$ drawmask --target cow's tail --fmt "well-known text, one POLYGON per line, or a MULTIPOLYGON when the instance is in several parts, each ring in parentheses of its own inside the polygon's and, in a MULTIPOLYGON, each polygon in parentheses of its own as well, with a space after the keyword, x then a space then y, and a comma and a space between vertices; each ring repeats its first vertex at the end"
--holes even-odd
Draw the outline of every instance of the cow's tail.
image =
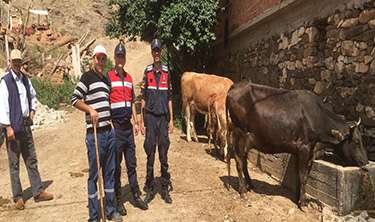
POLYGON ((207 115, 204 116, 207 118, 206 123, 206 131, 207 131, 209 135, 208 136, 208 146, 210 149, 211 143, 212 134, 211 127, 212 129, 211 116, 211 101, 209 101, 208 106, 208 111, 207 115))
MULTIPOLYGON (((226 159, 228 176, 228 182, 230 180, 231 176, 231 164, 230 153, 227 151, 233 149, 232 144, 233 144, 232 137, 233 129, 229 113, 228 102, 228 97, 227 95, 225 106, 226 122, 227 126, 226 145, 226 150, 227 152, 225 156, 223 157, 226 159)), ((224 185, 228 188, 226 189, 230 189, 230 185, 229 182, 228 183, 224 185)), ((224 151, 225 153, 225 150, 224 151)))

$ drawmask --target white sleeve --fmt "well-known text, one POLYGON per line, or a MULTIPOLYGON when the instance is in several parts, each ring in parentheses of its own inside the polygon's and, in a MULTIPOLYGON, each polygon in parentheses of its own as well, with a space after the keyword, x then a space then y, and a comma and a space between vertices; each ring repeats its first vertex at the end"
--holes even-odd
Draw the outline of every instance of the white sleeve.
POLYGON ((4 80, 1 80, 0 85, 0 124, 5 125, 10 125, 9 108, 9 104, 8 100, 9 96, 8 90, 6 84, 4 80))
POLYGON ((37 104, 38 100, 37 102, 36 92, 33 87, 31 82, 29 78, 28 82, 29 81, 30 88, 31 104, 31 109, 29 110, 33 110, 36 111, 37 104))

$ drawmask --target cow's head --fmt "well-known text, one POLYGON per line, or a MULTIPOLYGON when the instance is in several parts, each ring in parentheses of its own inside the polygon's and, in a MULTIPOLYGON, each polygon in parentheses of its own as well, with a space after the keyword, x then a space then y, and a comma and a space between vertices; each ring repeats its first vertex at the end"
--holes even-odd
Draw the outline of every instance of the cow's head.
POLYGON ((361 134, 359 130, 359 125, 362 119, 359 119, 358 122, 348 122, 349 128, 348 133, 343 133, 337 130, 331 130, 332 135, 334 135, 338 140, 342 141, 340 144, 338 151, 336 148, 336 153, 343 159, 346 165, 363 166, 368 164, 368 158, 366 150, 363 145, 362 138, 361 134))

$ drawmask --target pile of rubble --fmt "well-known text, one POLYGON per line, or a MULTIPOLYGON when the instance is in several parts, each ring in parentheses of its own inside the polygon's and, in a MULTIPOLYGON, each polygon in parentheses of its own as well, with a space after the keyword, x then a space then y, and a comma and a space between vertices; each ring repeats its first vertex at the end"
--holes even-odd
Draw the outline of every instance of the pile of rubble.
POLYGON ((44 127, 48 126, 52 126, 59 123, 63 123, 66 119, 66 116, 67 112, 62 110, 55 110, 49 107, 38 102, 37 104, 36 111, 37 109, 34 119, 34 124, 32 128, 35 129, 44 127))
POLYGON ((373 215, 369 215, 369 212, 365 210, 363 211, 355 211, 348 215, 340 217, 341 216, 337 216, 329 209, 324 208, 322 214, 321 221, 326 222, 375 222, 375 217, 374 219, 373 215))
POLYGON ((368 212, 367 211, 363 211, 358 214, 354 213, 353 213, 344 217, 344 221, 347 222, 375 222, 375 218, 369 216, 368 212))

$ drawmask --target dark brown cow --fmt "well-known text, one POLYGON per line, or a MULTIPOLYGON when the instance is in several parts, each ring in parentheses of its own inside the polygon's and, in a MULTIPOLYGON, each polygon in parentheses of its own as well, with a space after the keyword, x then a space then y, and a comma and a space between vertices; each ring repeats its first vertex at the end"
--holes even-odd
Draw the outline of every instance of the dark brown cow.
MULTIPOLYGON (((302 90, 291 90, 279 89, 251 83, 252 82, 244 81, 232 86, 228 93, 227 100, 227 107, 232 123, 230 127, 231 140, 233 144, 233 148, 239 177, 241 197, 251 186, 251 180, 248 173, 247 164, 247 155, 250 148, 254 148, 264 153, 272 154, 279 153, 290 153, 296 155, 299 181, 297 185, 299 189, 298 198, 298 204, 301 208, 305 203, 305 186, 308 174, 309 174, 314 156, 314 149, 316 144, 320 143, 332 145, 343 154, 349 164, 360 166, 365 166, 368 162, 366 151, 362 144, 361 136, 358 129, 359 122, 347 122, 326 108, 319 98, 310 91, 302 90), (245 179, 247 187, 245 185, 245 179)), ((228 157, 228 171, 230 166, 230 162, 228 157)))

